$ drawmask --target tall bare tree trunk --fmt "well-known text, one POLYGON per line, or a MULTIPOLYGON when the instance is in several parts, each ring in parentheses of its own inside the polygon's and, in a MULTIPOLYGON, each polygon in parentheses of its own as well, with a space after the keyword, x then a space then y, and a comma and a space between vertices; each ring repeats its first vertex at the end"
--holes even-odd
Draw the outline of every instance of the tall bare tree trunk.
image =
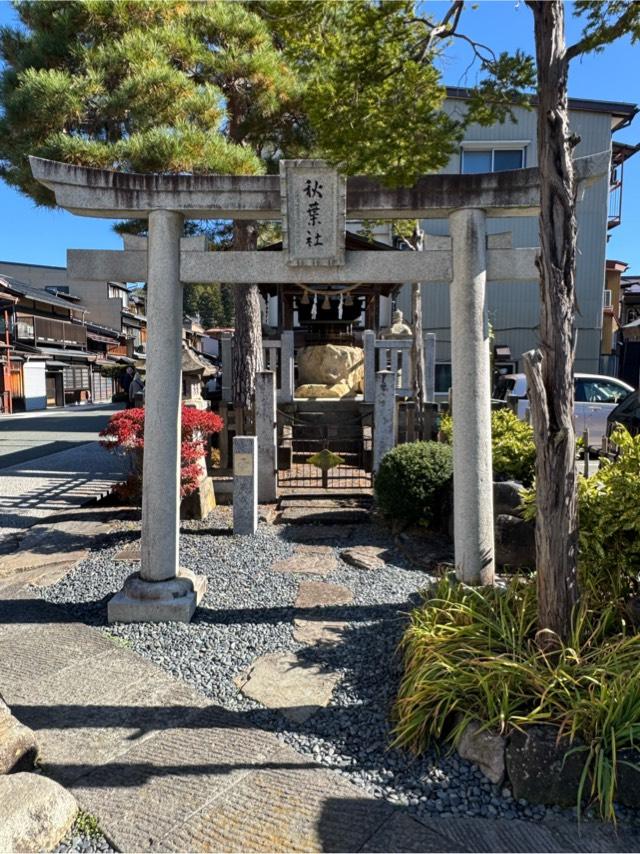
POLYGON ((573 421, 574 390, 573 385, 574 351, 576 222, 575 209, 575 182, 571 154, 574 143, 569 129, 567 84, 568 68, 564 31, 564 3, 559 0, 527 0, 534 16, 538 82, 538 156, 541 184, 541 204, 539 222, 541 252, 538 261, 541 294, 540 349, 524 355, 537 455, 536 466, 537 500, 536 547, 539 643, 550 649, 569 636, 572 611, 578 600, 577 571, 577 515, 575 441, 573 421))
MULTIPOLYGON (((236 409, 243 413, 244 420, 249 419, 255 393, 256 373, 263 369, 262 330, 259 291, 256 283, 235 283, 233 290, 234 298, 235 330, 232 356, 233 366, 233 399, 236 409)), ((258 229, 255 221, 235 221, 234 226, 234 249, 240 251, 256 250, 258 229)))
MULTIPOLYGON (((424 405, 426 397, 426 368, 425 361, 422 304, 422 283, 413 283, 411 294, 411 311, 413 335, 411 353, 411 359, 413 394, 415 405, 415 424, 418 437, 424 440, 424 405)), ((415 251, 421 252, 424 248, 424 232, 417 222, 412 236, 411 243, 415 251)))

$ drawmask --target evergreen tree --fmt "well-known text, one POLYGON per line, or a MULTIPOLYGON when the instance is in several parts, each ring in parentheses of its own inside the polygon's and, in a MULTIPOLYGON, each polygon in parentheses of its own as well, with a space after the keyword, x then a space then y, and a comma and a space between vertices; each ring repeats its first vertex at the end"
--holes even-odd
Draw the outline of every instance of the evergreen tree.
MULTIPOLYGON (((27 158, 29 154, 82 165, 146 172, 203 172, 233 174, 257 174, 265 171, 279 151, 296 152, 302 129, 297 109, 298 81, 262 18, 251 10, 251 3, 214 0, 206 3, 88 0, 41 2, 26 0, 16 6, 24 29, 3 28, 0 32, 0 56, 6 64, 0 80, 0 96, 5 113, 0 120, 0 176, 44 206, 54 204, 52 193, 32 179, 27 158)), ((243 352, 235 352, 236 404, 250 406, 255 374, 262 360, 259 300, 256 284, 234 286, 236 339, 243 352)), ((251 248, 252 224, 237 225, 236 243, 239 248, 251 248)))

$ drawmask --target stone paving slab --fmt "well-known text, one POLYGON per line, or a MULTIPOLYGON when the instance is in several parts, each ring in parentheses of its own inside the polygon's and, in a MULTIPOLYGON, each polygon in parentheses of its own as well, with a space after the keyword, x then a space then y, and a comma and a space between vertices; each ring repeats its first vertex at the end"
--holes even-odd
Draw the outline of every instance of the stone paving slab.
POLYGON ((322 542, 312 542, 310 543, 303 543, 295 545, 294 550, 294 555, 304 555, 308 554, 328 556, 334 556, 334 548, 330 545, 322 544, 322 542))
POLYGON ((275 572, 324 575, 333 573, 338 567, 338 561, 333 553, 319 553, 310 551, 306 553, 295 553, 290 557, 274 562, 271 566, 271 570, 275 572))
POLYGON ((304 722, 320 708, 328 705, 334 689, 340 678, 338 674, 325 671, 319 665, 303 663, 294 652, 285 653, 269 653, 256 659, 247 673, 236 678, 236 682, 244 695, 259 702, 268 708, 277 709, 287 718, 298 723, 304 722))
POLYGON ((39 521, 59 512, 79 507, 94 499, 108 494, 115 483, 126 479, 128 464, 125 458, 109 453, 100 447, 96 441, 81 446, 4 469, 0 473, 0 539, 30 527, 39 521))
POLYGON ((356 546, 347 548, 341 550, 340 555, 343 561, 357 568, 368 570, 374 570, 379 569, 385 566, 385 561, 382 556, 389 550, 383 547, 368 545, 366 546, 356 546))
POLYGON ((141 545, 139 540, 128 544, 116 553, 113 559, 119 562, 141 562, 141 545))
POLYGON ((293 637, 297 642, 310 645, 315 644, 335 644, 340 642, 343 634, 349 625, 347 622, 298 619, 294 619, 294 626, 293 637))
POLYGON ((391 817, 365 844, 360 850, 369 854, 386 854, 390 852, 408 852, 408 854, 422 854, 422 852, 466 852, 473 849, 465 848, 454 842, 443 833, 432 827, 419 822, 407 814, 395 812, 391 817))
POLYGON ((58 624, 45 621, 55 619, 60 612, 56 608, 30 608, 30 600, 11 602, 15 611, 21 611, 29 618, 41 617, 45 622, 2 624, 4 607, 0 614, 0 687, 9 706, 13 705, 14 699, 20 699, 41 681, 53 674, 57 674, 62 682, 64 671, 81 660, 95 659, 98 668, 97 658, 108 658, 114 654, 114 644, 101 634, 78 624, 58 624))
POLYGON ((41 764, 46 772, 66 786, 94 767, 119 757, 130 749, 132 742, 139 744, 172 725, 177 713, 181 715, 186 726, 208 702, 184 683, 163 680, 156 685, 154 666, 125 650, 110 665, 107 679, 103 678, 104 658, 82 661, 65 669, 62 675, 67 686, 63 706, 58 702, 60 674, 55 674, 26 689, 16 689, 12 695, 12 706, 18 719, 37 731, 41 764))
POLYGON ((311 609, 317 607, 323 607, 347 604, 353 603, 353 595, 350 589, 345 586, 327 582, 315 581, 305 581, 300 583, 297 597, 294 604, 295 608, 300 609, 311 609))
POLYGON ((393 808, 388 803, 359 792, 335 772, 320 769, 289 748, 284 748, 272 756, 264 768, 251 772, 220 798, 209 804, 153 847, 159 851, 190 851, 195 842, 198 851, 251 852, 340 852, 358 851, 393 813, 393 808))
MULTIPOLYGON (((279 746, 274 735, 258 729, 238 725, 238 719, 214 707, 207 707, 197 719, 183 722, 179 713, 175 713, 173 725, 141 743, 134 742, 126 754, 100 766, 77 780, 70 788, 83 808, 98 817, 100 825, 117 848, 122 851, 144 851, 157 850, 159 841, 170 834, 175 834, 191 815, 230 789, 251 771, 264 766, 279 746)), ((185 842, 185 851, 205 851, 195 839, 185 842)))

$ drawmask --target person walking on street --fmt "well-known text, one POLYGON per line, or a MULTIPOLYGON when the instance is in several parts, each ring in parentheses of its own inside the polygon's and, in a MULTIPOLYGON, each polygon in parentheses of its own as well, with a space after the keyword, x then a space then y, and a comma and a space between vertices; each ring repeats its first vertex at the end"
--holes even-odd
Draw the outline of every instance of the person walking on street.
POLYGON ((139 372, 137 370, 129 387, 129 407, 136 407, 136 396, 140 394, 144 395, 144 383, 139 372))
POLYGON ((121 374, 119 377, 119 381, 126 395, 126 408, 130 408, 131 404, 129 398, 129 392, 131 384, 133 380, 134 374, 133 368, 129 365, 121 374))

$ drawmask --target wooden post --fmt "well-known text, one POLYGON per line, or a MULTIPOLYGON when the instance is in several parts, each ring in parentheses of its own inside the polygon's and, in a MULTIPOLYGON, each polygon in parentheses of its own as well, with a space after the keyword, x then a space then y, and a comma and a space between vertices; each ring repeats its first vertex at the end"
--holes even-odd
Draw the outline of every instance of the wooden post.
POLYGON ((589 433, 588 429, 585 429, 582 435, 584 450, 583 471, 584 477, 589 478, 589 433))
POLYGON ((218 445, 220 454, 220 469, 224 470, 230 467, 229 452, 229 410, 227 402, 220 402, 218 410, 219 415, 223 421, 223 428, 219 435, 218 445))

